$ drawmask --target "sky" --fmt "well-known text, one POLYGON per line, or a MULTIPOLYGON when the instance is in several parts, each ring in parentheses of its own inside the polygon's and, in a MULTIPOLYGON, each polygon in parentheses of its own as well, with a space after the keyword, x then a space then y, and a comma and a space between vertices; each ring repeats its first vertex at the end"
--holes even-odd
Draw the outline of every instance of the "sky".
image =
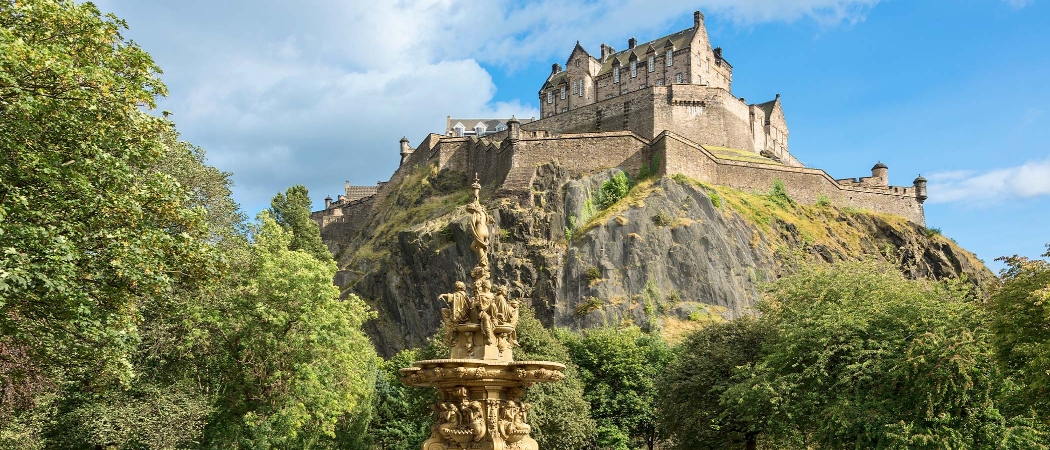
POLYGON ((926 205, 927 226, 941 230, 997 270, 996 257, 1010 255, 1040 256, 1050 241, 1050 82, 1050 0, 591 0, 574 4, 557 0, 484 2, 452 0, 347 1, 333 0, 180 1, 97 0, 99 8, 128 21, 126 35, 152 55, 170 92, 157 109, 170 111, 183 139, 207 149, 208 163, 233 174, 235 198, 250 216, 267 207, 271 196, 296 183, 308 186, 316 209, 343 191, 343 184, 368 185, 387 180, 399 163, 399 140, 405 135, 415 147, 429 132, 444 133, 445 117, 538 117, 538 91, 554 62, 564 64, 577 40, 594 55, 602 42, 622 50, 631 36, 645 42, 692 26, 692 11, 703 10, 710 38, 734 67, 733 93, 753 104, 781 96, 790 132, 789 149, 805 165, 823 169, 836 178, 867 176, 877 160, 889 166, 890 184, 908 186, 919 173, 930 180, 926 205))

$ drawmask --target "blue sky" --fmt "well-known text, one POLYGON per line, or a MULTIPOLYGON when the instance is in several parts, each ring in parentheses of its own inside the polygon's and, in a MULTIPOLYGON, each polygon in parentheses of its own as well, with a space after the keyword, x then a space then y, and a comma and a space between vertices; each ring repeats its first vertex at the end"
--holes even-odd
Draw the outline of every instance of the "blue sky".
POLYGON ((153 55, 171 92, 159 108, 171 111, 184 139, 208 149, 210 163, 234 174, 235 196, 250 215, 267 206, 270 196, 292 184, 306 184, 319 206, 324 196, 340 193, 344 179, 361 185, 387 179, 398 163, 398 140, 406 135, 415 146, 428 132, 442 132, 446 116, 536 116, 537 91, 555 61, 563 63, 577 40, 595 55, 602 41, 621 50, 631 36, 645 41, 691 26, 693 9, 703 10, 711 40, 734 66, 733 93, 754 103, 781 94, 790 130, 790 150, 800 160, 840 178, 866 175, 879 159, 890 167, 890 184, 907 185, 920 173, 930 180, 927 221, 996 268, 993 258, 1006 254, 1040 255, 1050 240, 1050 149, 1046 137, 1050 122, 1050 6, 1044 0, 721 0, 648 2, 643 0, 589 1, 575 5, 553 0, 525 3, 507 0, 487 3, 435 0, 387 2, 302 1, 155 2, 101 0, 98 7, 129 21, 128 35, 153 55))

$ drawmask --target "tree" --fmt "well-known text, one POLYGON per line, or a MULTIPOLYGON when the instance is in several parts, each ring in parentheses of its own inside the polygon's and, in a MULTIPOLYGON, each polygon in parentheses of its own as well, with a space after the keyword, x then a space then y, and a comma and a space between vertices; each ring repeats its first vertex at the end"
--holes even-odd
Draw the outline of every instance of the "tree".
POLYGON ((378 450, 416 450, 422 442, 428 438, 434 421, 432 407, 437 400, 435 389, 406 386, 400 382, 399 369, 409 367, 417 360, 447 358, 448 347, 444 345, 440 337, 431 338, 428 347, 412 350, 403 350, 381 364, 377 376, 373 408, 373 416, 368 431, 374 448, 378 450))
POLYGON ((522 306, 519 311, 519 321, 516 329, 520 346, 514 354, 516 360, 539 360, 559 362, 565 364, 564 379, 554 383, 540 383, 529 387, 523 400, 533 405, 529 417, 533 431, 532 435, 542 448, 584 448, 593 441, 597 427, 591 416, 590 404, 584 399, 584 386, 578 369, 571 359, 567 348, 536 318, 533 310, 527 306, 522 306))
MULTIPOLYGON (((210 237, 205 208, 196 205, 174 176, 158 168, 168 151, 163 139, 172 124, 141 111, 155 106, 155 97, 166 92, 150 56, 120 34, 126 23, 110 15, 103 17, 92 4, 67 1, 0 1, 0 292, 0 381, 6 392, 0 403, 0 426, 34 423, 34 439, 43 439, 50 416, 87 404, 76 400, 119 396, 141 378, 134 359, 142 347, 144 313, 156 299, 172 295, 181 286, 200 286, 214 284, 223 269, 222 257, 210 237)), ((45 445, 21 439, 19 446, 45 445)), ((148 392, 170 392, 162 386, 148 392)))
POLYGON ((365 414, 374 383, 376 356, 370 342, 361 330, 362 324, 374 315, 356 295, 340 300, 338 289, 330 282, 336 268, 332 259, 322 260, 301 250, 290 250, 294 237, 264 211, 252 246, 247 269, 227 304, 211 318, 228 352, 216 374, 216 412, 204 436, 213 446, 226 448, 233 446, 248 448, 323 447, 334 445, 340 427, 352 423, 355 415, 365 414))
POLYGON ((655 402, 657 393, 656 380, 672 358, 671 350, 659 336, 643 333, 639 328, 631 326, 622 328, 599 328, 585 331, 580 335, 565 333, 559 334, 569 351, 572 361, 578 365, 581 379, 585 387, 584 397, 591 404, 591 413, 598 423, 599 433, 598 445, 604 448, 617 448, 627 445, 623 440, 624 436, 642 443, 652 450, 661 438, 657 427, 655 402))
POLYGON ((276 222, 291 232, 293 236, 290 249, 295 250, 302 250, 321 260, 331 260, 332 257, 328 249, 322 242, 317 223, 310 218, 310 209, 311 203, 307 188, 301 185, 296 185, 287 189, 285 193, 279 193, 272 199, 270 212, 276 222))
POLYGON ((728 322, 713 324, 692 333, 674 349, 676 357, 659 379, 659 422, 677 449, 756 449, 759 434, 765 430, 766 417, 764 405, 762 410, 752 412, 739 407, 751 403, 725 402, 725 396, 735 382, 734 375, 741 368, 753 366, 762 355, 762 345, 769 337, 760 320, 748 316, 728 322))
POLYGON ((774 284, 760 308, 773 336, 763 348, 763 356, 753 369, 736 375, 744 379, 730 388, 723 403, 739 403, 761 409, 775 404, 773 421, 785 435, 793 433, 808 448, 1043 448, 1036 432, 1024 422, 1004 418, 997 409, 996 394, 1002 389, 985 325, 986 318, 963 283, 905 279, 901 273, 885 263, 869 260, 806 267, 774 284))
MULTIPOLYGON (((1016 255, 1011 257, 999 258, 1008 265, 1000 274, 1001 284, 992 294, 988 303, 992 314, 991 327, 996 354, 1007 375, 1018 383, 1018 392, 1012 398, 1017 414, 1023 414, 1028 410, 1035 411, 1044 424, 1050 425, 1050 342, 1050 263, 1044 260, 1033 260, 1016 255)), ((1043 256, 1050 257, 1050 250, 1043 256)))

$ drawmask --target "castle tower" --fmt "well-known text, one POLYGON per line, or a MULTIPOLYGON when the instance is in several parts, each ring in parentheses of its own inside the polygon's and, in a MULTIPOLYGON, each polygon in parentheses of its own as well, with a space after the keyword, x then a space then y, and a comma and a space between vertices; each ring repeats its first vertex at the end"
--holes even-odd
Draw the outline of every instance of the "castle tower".
POLYGON ((403 165, 407 159, 414 151, 409 145, 409 142, 406 136, 400 139, 400 152, 401 158, 400 165, 403 165))
POLYGON ((882 181, 878 184, 881 186, 888 186, 888 167, 880 161, 871 169, 873 178, 878 178, 882 181))
POLYGON ((920 204, 924 202, 928 197, 927 194, 927 180, 920 175, 913 181, 913 186, 915 190, 916 198, 920 204))

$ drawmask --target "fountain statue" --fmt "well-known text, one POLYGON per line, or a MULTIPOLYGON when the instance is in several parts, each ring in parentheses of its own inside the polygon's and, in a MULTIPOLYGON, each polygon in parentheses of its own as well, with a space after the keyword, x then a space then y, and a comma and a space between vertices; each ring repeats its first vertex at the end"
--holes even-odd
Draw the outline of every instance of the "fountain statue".
POLYGON ((560 381, 563 377, 564 364, 545 361, 514 361, 512 347, 517 345, 518 299, 508 299, 506 286, 494 286, 490 278, 488 259, 490 225, 495 223, 479 201, 480 183, 475 175, 473 201, 467 205, 474 239, 470 249, 477 255, 478 264, 470 271, 472 295, 468 294, 466 283, 457 280, 451 293, 442 294, 437 297, 446 307, 442 309, 446 343, 451 347, 449 359, 417 361, 412 367, 400 369, 402 383, 407 385, 438 388, 440 400, 434 405, 435 421, 430 437, 422 445, 422 450, 538 450, 538 443, 530 437, 531 426, 527 424, 527 413, 532 406, 522 401, 526 388, 536 383, 560 381))

